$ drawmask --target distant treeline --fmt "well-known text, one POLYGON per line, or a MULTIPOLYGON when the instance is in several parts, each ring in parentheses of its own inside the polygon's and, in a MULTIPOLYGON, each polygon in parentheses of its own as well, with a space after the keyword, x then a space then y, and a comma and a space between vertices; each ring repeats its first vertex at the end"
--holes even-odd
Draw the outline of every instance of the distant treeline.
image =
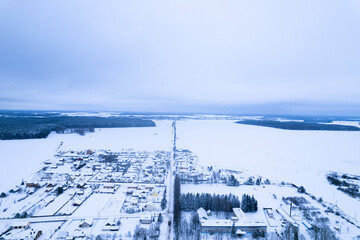
POLYGON ((79 117, 65 116, 46 116, 34 117, 30 116, 24 117, 8 117, 0 116, 0 139, 3 140, 18 139, 41 138, 45 138, 49 135, 51 131, 55 131, 58 133, 62 133, 69 129, 72 130, 81 129, 80 133, 84 130, 91 131, 95 128, 114 128, 137 127, 152 127, 156 124, 151 120, 145 120, 140 118, 122 117, 91 117, 83 116, 79 117))
POLYGON ((235 123, 242 124, 269 127, 281 129, 292 130, 316 130, 337 131, 360 131, 360 127, 331 124, 326 124, 318 123, 306 122, 288 121, 280 122, 282 121, 264 120, 244 120, 242 121, 238 121, 235 123))

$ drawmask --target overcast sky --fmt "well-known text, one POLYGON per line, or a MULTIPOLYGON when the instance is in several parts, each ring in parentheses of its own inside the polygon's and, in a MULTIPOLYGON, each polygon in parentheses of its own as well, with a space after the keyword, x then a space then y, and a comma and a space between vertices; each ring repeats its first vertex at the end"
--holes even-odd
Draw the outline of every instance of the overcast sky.
POLYGON ((360 1, 320 0, 275 0, 229 0, 121 1, 117 0, 95 1, 26 1, 0 0, 0 109, 13 109, 158 111, 239 112, 254 109, 258 111, 293 113, 299 112, 352 114, 360 115, 360 1))

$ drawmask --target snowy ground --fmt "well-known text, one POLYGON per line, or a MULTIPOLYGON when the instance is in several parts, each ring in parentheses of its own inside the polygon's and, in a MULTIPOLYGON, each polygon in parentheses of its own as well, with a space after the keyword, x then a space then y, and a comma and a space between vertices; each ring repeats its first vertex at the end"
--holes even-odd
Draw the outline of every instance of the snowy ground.
POLYGON ((290 182, 299 185, 303 185, 307 191, 329 202, 336 204, 350 216, 360 219, 360 201, 352 198, 337 190, 327 182, 325 175, 328 171, 336 171, 356 174, 360 173, 360 132, 311 131, 295 131, 237 124, 232 121, 200 120, 196 121, 177 121, 177 148, 189 149, 196 154, 203 165, 215 165, 220 167, 244 170, 255 175, 260 175, 271 180, 290 182))
MULTIPOLYGON (((190 150, 199 157, 201 164, 206 165, 214 165, 224 168, 237 169, 251 175, 260 175, 273 181, 284 181, 304 186, 307 191, 318 197, 322 197, 326 201, 336 204, 349 215, 355 218, 360 219, 360 201, 352 198, 339 191, 328 183, 325 176, 328 171, 356 174, 360 173, 360 132, 303 131, 295 131, 237 124, 229 120, 189 120, 185 121, 177 121, 177 147, 190 150)), ((109 149, 116 152, 129 149, 150 151, 163 150, 168 151, 172 148, 171 144, 172 134, 171 121, 156 121, 157 126, 153 128, 130 128, 96 129, 94 133, 89 133, 84 136, 73 134, 57 134, 53 133, 46 139, 18 140, 0 141, 0 192, 8 190, 29 177, 41 168, 41 162, 52 158, 62 143, 60 150, 109 149)), ((113 198, 113 202, 103 202, 102 207, 117 210, 123 199, 113 198)), ((79 215, 83 211, 79 208, 79 215)), ((97 214, 99 210, 93 209, 97 214)))

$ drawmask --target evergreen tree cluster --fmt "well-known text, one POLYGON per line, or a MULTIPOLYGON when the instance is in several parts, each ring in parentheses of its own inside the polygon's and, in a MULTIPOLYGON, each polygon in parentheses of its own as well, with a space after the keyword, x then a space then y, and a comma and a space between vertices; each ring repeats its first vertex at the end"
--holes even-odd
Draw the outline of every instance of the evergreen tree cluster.
POLYGON ((182 208, 180 199, 181 195, 181 186, 180 179, 178 175, 175 176, 174 185, 174 211, 173 215, 174 223, 174 230, 176 238, 177 240, 178 238, 180 229, 179 228, 181 221, 181 210, 182 208))
POLYGON ((56 190, 56 195, 58 196, 62 194, 64 192, 63 187, 58 187, 56 190))
POLYGON ((162 200, 161 201, 161 207, 163 211, 165 209, 167 204, 166 195, 166 189, 165 189, 162 200))
POLYGON ((231 194, 227 195, 212 194, 206 193, 198 194, 188 193, 186 194, 182 194, 180 199, 181 201, 181 206, 182 210, 187 211, 195 211, 201 207, 207 210, 215 211, 232 212, 232 208, 240 208, 240 202, 237 196, 231 194))
POLYGON ((227 181, 226 185, 229 186, 239 186, 239 182, 238 181, 234 176, 235 175, 231 175, 227 181))
POLYGON ((258 205, 257 200, 253 197, 255 196, 249 196, 251 195, 244 194, 242 197, 241 205, 241 209, 245 212, 256 212, 258 209, 258 205))
POLYGON ((305 193, 306 191, 304 187, 302 186, 301 185, 298 189, 298 192, 301 193, 305 193))

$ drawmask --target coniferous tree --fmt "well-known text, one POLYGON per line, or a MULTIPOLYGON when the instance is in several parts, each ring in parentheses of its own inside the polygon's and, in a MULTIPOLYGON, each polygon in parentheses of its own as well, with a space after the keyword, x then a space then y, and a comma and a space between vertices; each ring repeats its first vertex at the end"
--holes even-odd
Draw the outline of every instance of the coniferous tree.
POLYGON ((245 212, 256 212, 258 210, 257 201, 254 197, 255 196, 250 197, 249 195, 245 194, 242 197, 241 205, 241 209, 245 212))

